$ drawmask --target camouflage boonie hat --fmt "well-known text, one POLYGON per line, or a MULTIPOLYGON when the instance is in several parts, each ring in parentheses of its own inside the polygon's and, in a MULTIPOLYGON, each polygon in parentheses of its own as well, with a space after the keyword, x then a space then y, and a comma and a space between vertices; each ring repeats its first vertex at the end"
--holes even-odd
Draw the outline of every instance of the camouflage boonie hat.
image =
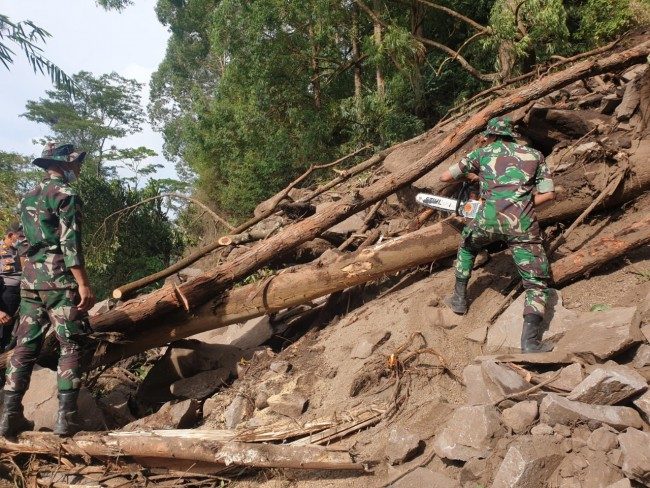
POLYGON ((487 136, 491 135, 504 136, 515 138, 517 135, 513 130, 511 120, 508 118, 500 118, 497 117, 490 119, 485 129, 482 133, 482 135, 487 136))
POLYGON ((49 142, 44 147, 40 158, 37 158, 31 163, 42 168, 47 169, 52 164, 60 162, 83 162, 87 152, 76 152, 73 144, 58 144, 54 142, 49 142))

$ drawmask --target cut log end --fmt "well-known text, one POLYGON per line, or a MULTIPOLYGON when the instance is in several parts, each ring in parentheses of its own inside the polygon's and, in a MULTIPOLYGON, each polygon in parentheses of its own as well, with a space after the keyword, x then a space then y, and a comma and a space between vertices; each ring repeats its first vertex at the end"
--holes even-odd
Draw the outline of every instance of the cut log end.
POLYGON ((118 289, 113 290, 112 295, 113 298, 118 300, 122 298, 123 294, 123 292, 120 288, 116 288, 118 289))
POLYGON ((222 246, 228 246, 232 244, 232 238, 229 236, 223 236, 218 239, 218 243, 222 246))

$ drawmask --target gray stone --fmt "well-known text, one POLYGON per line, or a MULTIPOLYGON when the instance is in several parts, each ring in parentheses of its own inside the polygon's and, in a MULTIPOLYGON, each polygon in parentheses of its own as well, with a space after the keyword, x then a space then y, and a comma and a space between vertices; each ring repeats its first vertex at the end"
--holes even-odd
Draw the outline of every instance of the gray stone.
POLYGON ((629 428, 623 433, 619 434, 618 438, 622 454, 622 470, 626 476, 636 480, 647 485, 650 484, 650 434, 633 428, 629 428))
POLYGON ((460 484, 456 481, 451 479, 444 475, 423 467, 419 467, 391 485, 392 488, 460 488, 460 484))
POLYGON ((593 431, 587 441, 587 446, 594 451, 601 451, 606 452, 618 447, 618 442, 617 435, 608 427, 603 426, 593 431))
POLYGON ((547 424, 543 424, 543 423, 537 425, 531 429, 531 435, 536 436, 542 436, 555 434, 554 433, 553 427, 552 427, 547 424))
POLYGON ((270 363, 269 369, 277 373, 285 374, 289 372, 291 370, 292 366, 288 361, 278 360, 279 361, 274 361, 270 363))
MULTIPOLYGON (((325 234, 333 234, 343 239, 353 232, 357 232, 364 226, 364 216, 362 212, 359 212, 336 224, 327 230, 325 234)), ((331 205, 331 203, 327 203, 316 205, 316 213, 320 212, 326 207, 331 205)))
POLYGON ((589 356, 593 356, 597 360, 603 361, 643 341, 639 328, 640 320, 636 307, 627 307, 625 308, 614 308, 608 311, 596 312, 587 312, 580 314, 576 320, 579 326, 569 329, 563 337, 556 344, 555 351, 573 353, 589 356))
POLYGON ((612 362, 609 362, 596 368, 568 395, 567 399, 586 403, 604 405, 613 405, 622 401, 647 389, 647 382, 642 376, 632 369, 612 362))
POLYGON ((247 398, 241 395, 237 395, 225 410, 224 415, 224 421, 226 429, 234 429, 244 420, 250 415, 250 403, 247 398))
POLYGON ((257 347, 263 344, 271 338, 274 332, 268 315, 254 318, 243 323, 235 324, 201 333, 191 337, 209 344, 219 344, 235 346, 243 350, 252 349, 257 347))
POLYGON ((560 445, 547 438, 537 437, 523 437, 511 445, 495 477, 492 488, 543 488, 564 457, 560 445))
POLYGON ((640 345, 635 354, 634 358, 632 362, 636 368, 643 368, 650 365, 650 345, 646 344, 640 345))
POLYGON ((378 331, 376 332, 369 333, 360 337, 357 342, 351 353, 352 358, 364 359, 369 357, 377 348, 383 344, 390 338, 391 334, 389 331, 378 331))
POLYGON ((170 390, 173 395, 178 398, 194 399, 201 400, 210 396, 225 385, 230 375, 230 370, 226 368, 218 368, 220 369, 202 372, 196 375, 176 381, 170 385, 170 390))
POLYGON ((193 427, 198 419, 199 404, 196 400, 190 399, 174 403, 167 402, 155 413, 137 420, 126 425, 122 430, 127 431, 148 430, 181 429, 193 427))
POLYGON ((622 479, 623 475, 619 469, 612 466, 607 462, 607 457, 605 452, 598 451, 590 453, 587 457, 588 465, 584 471, 583 475, 584 477, 583 485, 592 488, 605 488, 611 484, 622 479))
POLYGON ((621 98, 615 94, 609 94, 604 96, 601 102, 600 108, 599 109, 603 114, 610 115, 613 113, 616 108, 621 102, 621 98))
POLYGON ((386 457, 391 465, 395 465, 400 464, 413 458, 421 448, 421 441, 420 437, 404 427, 396 426, 391 429, 389 433, 386 449, 386 457))
POLYGON ((635 427, 639 428, 644 424, 637 411, 629 407, 598 405, 593 405, 569 400, 561 396, 549 392, 540 405, 540 420, 552 426, 558 424, 571 425, 581 421, 606 424, 611 426, 618 430, 622 430, 628 427, 635 427))
POLYGON ((646 422, 650 423, 650 391, 646 391, 643 395, 633 401, 634 406, 640 411, 642 416, 646 422))
POLYGON ((465 461, 475 457, 483 458, 487 456, 491 450, 495 438, 501 435, 505 431, 500 423, 498 410, 494 406, 484 405, 477 406, 464 406, 455 410, 450 419, 434 440, 434 448, 437 455, 447 459, 465 461))
POLYGON ((536 401, 522 401, 509 408, 502 411, 502 422, 516 434, 523 434, 534 422, 538 415, 538 405, 536 401))
MULTIPOLYGON (((503 348, 520 349, 521 335, 523 324, 523 314, 525 294, 522 294, 505 310, 488 330, 486 344, 489 351, 493 352, 503 348)), ((543 325, 546 329, 543 337, 545 341, 555 342, 557 340, 576 324, 577 313, 563 307, 561 294, 556 290, 550 289, 547 308, 543 325)))
POLYGON ((267 401, 269 406, 269 409, 274 412, 292 418, 296 418, 302 415, 308 404, 308 398, 301 394, 296 392, 291 393, 287 393, 270 396, 267 401))
POLYGON ((618 449, 614 449, 607 453, 607 457, 609 461, 611 464, 620 468, 623 464, 623 457, 622 452, 620 448, 616 448, 618 449))
POLYGON ((614 112, 614 116, 620 121, 626 121, 630 119, 634 113, 640 102, 640 97, 639 84, 635 82, 629 82, 626 86, 620 105, 618 105, 614 112))
POLYGON ((260 410, 265 408, 268 407, 268 399, 270 395, 265 391, 260 391, 256 394, 255 398, 254 403, 256 409, 260 410))
MULTIPOLYGON (((24 415, 34 422, 34 430, 53 430, 58 407, 57 373, 49 369, 35 366, 32 373, 29 387, 23 398, 24 415)), ((106 430, 106 423, 102 412, 91 393, 83 387, 79 394, 78 403, 79 419, 82 423, 84 431, 106 430)))
POLYGON ((647 342, 650 342, 650 323, 645 325, 641 328, 642 333, 644 337, 647 342))
MULTIPOLYGON (((584 380, 584 373, 581 364, 577 363, 574 363, 561 369, 558 378, 548 384, 551 386, 566 391, 570 392, 579 384, 584 380)), ((550 371, 540 375, 540 381, 544 381, 556 375, 558 371, 550 371)))
POLYGON ((481 365, 470 364, 463 369, 463 379, 467 395, 467 403, 471 405, 476 405, 489 404, 493 403, 493 395, 495 400, 498 394, 491 383, 485 380, 481 365))
POLYGON ((567 438, 571 437, 572 432, 571 431, 570 427, 560 424, 556 424, 553 428, 554 433, 562 437, 567 438))
POLYGON ((509 368, 493 361, 484 361, 481 365, 484 377, 492 382, 497 387, 499 391, 504 397, 527 390, 531 387, 531 384, 527 382, 519 375, 516 372, 509 368))

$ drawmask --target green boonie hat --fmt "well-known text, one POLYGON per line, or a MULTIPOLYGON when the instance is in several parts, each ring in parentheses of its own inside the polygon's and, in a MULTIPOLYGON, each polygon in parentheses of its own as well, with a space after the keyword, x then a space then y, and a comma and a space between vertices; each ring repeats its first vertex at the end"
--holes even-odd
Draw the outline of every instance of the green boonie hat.
POLYGON ((60 144, 53 142, 49 142, 44 147, 40 158, 37 158, 31 163, 46 170, 50 165, 61 162, 83 162, 87 152, 76 152, 73 144, 60 144))
POLYGON ((511 120, 508 118, 500 118, 497 117, 490 119, 485 129, 482 133, 482 135, 487 136, 491 135, 504 136, 515 138, 517 135, 513 130, 511 120))

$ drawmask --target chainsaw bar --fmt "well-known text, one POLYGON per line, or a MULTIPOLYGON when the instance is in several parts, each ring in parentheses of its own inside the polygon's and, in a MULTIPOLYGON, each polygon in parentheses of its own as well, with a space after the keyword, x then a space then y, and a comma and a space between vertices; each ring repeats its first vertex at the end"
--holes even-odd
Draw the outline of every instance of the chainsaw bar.
MULTIPOLYGON (((455 199, 424 193, 420 193, 416 195, 416 201, 420 204, 434 209, 446 211, 452 213, 456 212, 458 201, 455 199)), ((460 215, 466 218, 475 218, 481 206, 481 202, 477 200, 467 200, 458 210, 460 215)))

